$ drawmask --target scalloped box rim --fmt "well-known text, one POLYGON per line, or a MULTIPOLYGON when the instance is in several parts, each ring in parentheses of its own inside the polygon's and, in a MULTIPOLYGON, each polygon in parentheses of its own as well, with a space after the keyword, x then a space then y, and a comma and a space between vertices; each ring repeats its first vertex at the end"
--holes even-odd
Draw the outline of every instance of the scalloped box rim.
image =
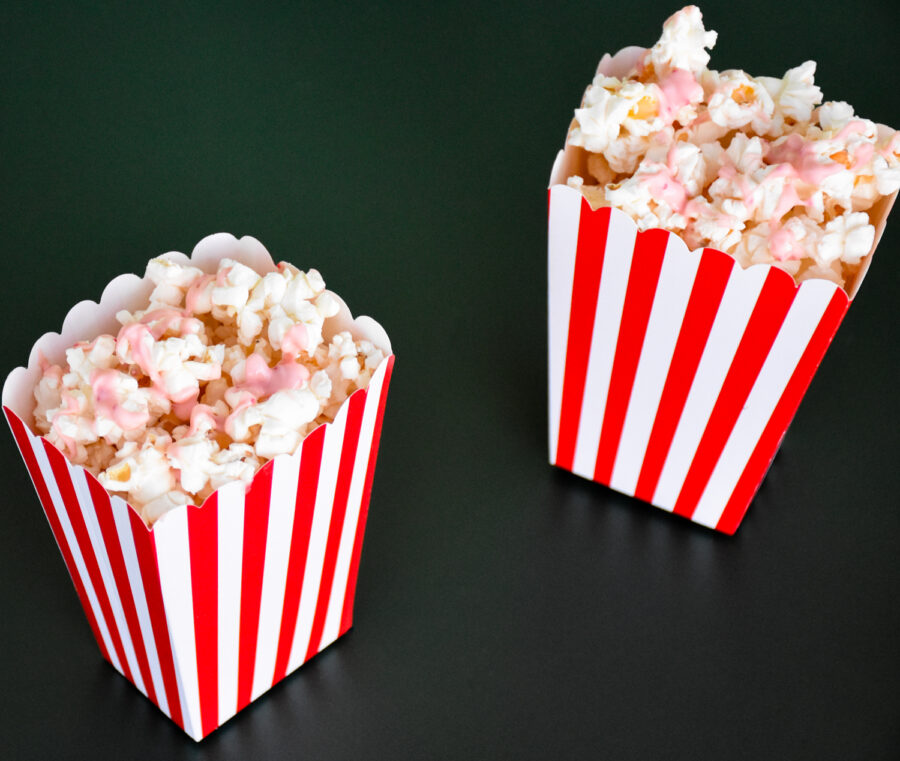
MULTIPOLYGON (((75 304, 67 313, 60 332, 46 332, 32 346, 27 365, 14 368, 7 376, 3 386, 2 403, 5 414, 15 416, 31 434, 53 444, 35 432, 31 422, 34 405, 33 390, 40 375, 39 358, 41 353, 53 362, 64 361, 64 351, 79 340, 91 340, 102 333, 114 331, 118 326, 114 315, 122 309, 133 311, 147 302, 154 285, 147 276, 126 273, 113 278, 104 288, 99 301, 83 300, 75 304)), ((276 272, 276 265, 271 255, 261 242, 251 236, 243 236, 239 239, 228 233, 217 233, 205 237, 196 244, 190 256, 174 251, 163 254, 162 258, 194 265, 207 272, 212 271, 222 258, 233 258, 260 273, 276 272)), ((337 300, 340 308, 324 332, 327 338, 342 330, 348 330, 357 338, 367 339, 384 352, 385 357, 373 375, 384 374, 394 355, 388 335, 380 324, 372 318, 364 315, 354 318, 342 297, 330 292, 337 300)), ((86 467, 72 463, 65 457, 70 466, 82 469, 86 478, 93 479, 104 491, 126 503, 149 532, 171 515, 193 508, 202 509, 228 482, 217 489, 199 505, 189 504, 173 508, 148 526, 137 509, 117 493, 109 492, 86 467)), ((247 488, 268 468, 273 468, 276 458, 298 458, 309 435, 334 423, 326 422, 306 436, 293 454, 283 454, 269 460, 257 470, 247 488)), ((368 387, 356 391, 342 403, 334 421, 348 414, 349 400, 359 394, 366 395, 368 387)))

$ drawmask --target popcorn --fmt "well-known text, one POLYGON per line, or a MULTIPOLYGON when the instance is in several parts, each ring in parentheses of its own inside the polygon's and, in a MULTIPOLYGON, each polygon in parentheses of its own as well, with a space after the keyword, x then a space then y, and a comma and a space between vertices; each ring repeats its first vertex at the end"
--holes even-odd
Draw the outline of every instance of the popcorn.
POLYGON ((249 484, 261 464, 253 447, 247 444, 232 443, 227 449, 220 450, 212 455, 210 460, 216 466, 211 472, 207 489, 215 490, 224 484, 233 481, 242 481, 249 484))
MULTIPOLYGON (((601 157, 605 159, 607 165, 613 174, 603 183, 612 182, 617 174, 629 174, 634 172, 639 163, 653 143, 649 138, 637 135, 624 135, 613 141, 603 153, 601 157)), ((598 154, 591 154, 592 158, 598 154)))
POLYGON ((742 232, 745 226, 746 217, 728 213, 727 207, 721 209, 705 199, 701 197, 690 201, 689 214, 692 218, 685 229, 684 236, 686 242, 694 248, 699 248, 708 244, 726 252, 731 250, 741 240, 742 232))
POLYGON ((874 243, 874 228, 870 225, 868 216, 861 212, 848 212, 828 222, 825 226, 825 232, 818 247, 817 262, 825 267, 841 259, 846 262, 857 263, 868 254, 874 243))
POLYGON ((841 101, 835 102, 826 102, 817 110, 817 118, 822 129, 829 131, 838 131, 847 125, 854 116, 854 110, 848 103, 841 101))
POLYGON ((819 87, 814 84, 816 65, 815 61, 806 61, 801 65, 786 72, 783 78, 760 77, 755 80, 766 89, 774 104, 774 118, 770 131, 776 134, 784 129, 786 118, 796 122, 805 123, 811 121, 813 109, 822 101, 822 93, 819 87))
POLYGON ((357 340, 346 330, 324 339, 325 322, 340 311, 340 304, 316 270, 302 271, 286 263, 262 276, 237 261, 223 258, 214 274, 161 257, 148 262, 147 277, 155 284, 147 309, 117 314, 122 326, 117 335, 104 335, 68 348, 64 367, 41 360, 42 376, 35 388, 35 428, 68 454, 70 460, 89 469, 109 491, 124 495, 149 524, 178 505, 199 503, 224 483, 236 480, 249 484, 259 467, 274 456, 293 453, 305 435, 318 425, 332 420, 343 402, 356 390, 364 388, 385 355, 369 341, 357 340))
POLYGON ((775 108, 774 102, 765 87, 742 71, 732 70, 715 75, 715 85, 714 90, 708 101, 707 112, 712 122, 729 130, 740 128, 750 125, 755 132, 763 134, 770 128, 775 108))
POLYGON ((702 23, 702 14, 697 6, 688 6, 672 15, 664 24, 662 36, 649 52, 649 61, 657 71, 680 69, 695 73, 705 68, 710 58, 705 49, 714 47, 717 37, 717 32, 705 30, 702 23))
POLYGON ((893 193, 900 189, 900 163, 892 163, 882 155, 876 155, 873 160, 872 168, 874 173, 875 181, 875 187, 878 195, 888 195, 893 193))
MULTIPOLYGON (((582 146, 595 153, 603 153, 618 136, 621 128, 631 112, 638 114, 639 102, 643 96, 643 89, 638 82, 631 88, 621 88, 617 79, 598 76, 585 94, 584 107, 576 109, 575 116, 578 124, 571 137, 573 144, 582 146)), ((638 137, 646 136, 638 133, 638 137)))
POLYGON ((733 137, 725 151, 728 163, 740 174, 750 174, 763 168, 764 158, 767 147, 763 140, 758 137, 750 137, 738 131, 733 137))
POLYGON ((711 246, 732 254, 744 267, 767 262, 788 272, 799 281, 819 276, 843 285, 854 276, 874 245, 875 230, 867 212, 880 198, 900 190, 900 133, 856 116, 852 107, 843 101, 822 101, 822 92, 814 81, 816 62, 806 61, 779 77, 753 77, 740 70, 717 71, 706 69, 717 33, 705 30, 699 9, 689 5, 665 21, 659 42, 639 54, 631 71, 618 78, 598 72, 578 109, 567 143, 586 149, 587 176, 571 176, 567 183, 581 192, 593 208, 612 205, 628 214, 641 230, 658 226, 680 234, 694 248, 711 246))
POLYGON ((194 281, 203 274, 198 268, 185 266, 162 258, 158 258, 149 263, 146 274, 156 287, 151 294, 150 301, 151 305, 168 306, 178 306, 184 298, 187 290, 194 281))

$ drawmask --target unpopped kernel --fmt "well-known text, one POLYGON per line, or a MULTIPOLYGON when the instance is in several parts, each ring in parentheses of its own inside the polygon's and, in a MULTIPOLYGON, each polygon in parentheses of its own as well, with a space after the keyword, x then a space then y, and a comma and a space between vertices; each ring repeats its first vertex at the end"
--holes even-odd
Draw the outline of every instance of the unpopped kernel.
POLYGON ((873 248, 875 232, 868 211, 882 197, 900 189, 900 138, 895 131, 857 116, 847 102, 822 102, 822 92, 814 82, 816 63, 808 60, 779 77, 753 77, 740 70, 714 71, 706 68, 718 34, 705 30, 699 8, 688 5, 665 22, 660 40, 640 56, 634 68, 622 79, 597 72, 578 109, 567 141, 588 151, 587 177, 571 176, 567 184, 580 190, 592 207, 613 206, 629 214, 641 230, 658 226, 680 234, 692 248, 714 247, 733 255, 743 267, 768 262, 788 272, 797 279, 824 278, 844 286, 873 248))
POLYGON ((223 258, 214 274, 162 257, 150 260, 145 274, 155 285, 145 310, 118 313, 121 330, 69 348, 63 366, 42 361, 42 376, 35 389, 35 427, 74 462, 88 468, 108 490, 127 499, 149 524, 176 506, 201 502, 220 486, 234 480, 249 483, 260 466, 277 455, 293 453, 305 436, 318 425, 333 420, 342 403, 356 390, 364 388, 385 355, 370 342, 340 331, 327 340, 323 336, 324 322, 338 313, 339 303, 316 270, 304 272, 282 261, 276 271, 262 276, 239 262, 223 258))

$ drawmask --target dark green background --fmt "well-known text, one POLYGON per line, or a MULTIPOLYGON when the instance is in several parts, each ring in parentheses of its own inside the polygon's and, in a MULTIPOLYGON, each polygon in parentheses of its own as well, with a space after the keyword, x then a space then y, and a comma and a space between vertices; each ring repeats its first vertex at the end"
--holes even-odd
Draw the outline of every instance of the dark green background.
MULTIPOLYGON (((546 465, 545 270, 546 180, 573 110, 602 52, 655 41, 662 19, 677 7, 649 2, 453 5, 183 3, 123 8, 6 2, 0 11, 0 135, 3 373, 26 360, 29 346, 78 300, 97 297, 106 281, 169 249, 188 251, 204 235, 221 230, 257 236, 276 257, 319 269, 355 311, 375 315, 390 333, 398 356, 362 561, 354 631, 197 747, 101 660, 10 435, 0 436, 4 520, 0 545, 0 757, 14 759, 486 758, 735 759, 872 759, 896 757, 900 742, 898 564, 897 263, 900 221, 889 227, 870 273, 815 380, 762 490, 735 538, 721 537, 546 465)), ((900 127, 895 3, 706 2, 706 23, 721 34, 711 65, 773 75, 813 57, 826 98, 848 100, 866 117, 900 127)))

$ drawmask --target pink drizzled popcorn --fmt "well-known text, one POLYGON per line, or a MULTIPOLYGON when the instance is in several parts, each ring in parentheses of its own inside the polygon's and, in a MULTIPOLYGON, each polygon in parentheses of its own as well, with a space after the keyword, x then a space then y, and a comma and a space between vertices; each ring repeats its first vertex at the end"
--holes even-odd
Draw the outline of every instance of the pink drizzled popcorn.
POLYGON ((700 9, 689 5, 664 22, 661 40, 641 54, 632 70, 620 78, 597 73, 576 113, 567 142, 587 150, 587 176, 572 175, 567 184, 579 188, 594 208, 611 205, 629 214, 641 230, 657 226, 680 234, 691 247, 714 247, 733 255, 743 267, 768 262, 791 273, 796 279, 825 278, 844 286, 873 248, 875 233, 868 212, 881 197, 900 189, 900 139, 895 131, 857 116, 847 102, 822 102, 822 93, 814 82, 816 64, 808 60, 779 78, 751 76, 741 70, 714 71, 706 68, 717 34, 704 29, 700 9))
POLYGON ((87 467, 109 491, 123 495, 149 524, 177 505, 199 503, 227 481, 250 482, 259 467, 275 455, 293 453, 304 437, 318 425, 333 420, 340 406, 355 390, 365 388, 385 355, 368 340, 356 340, 346 330, 324 338, 326 322, 339 312, 339 303, 316 270, 304 272, 282 261, 277 271, 262 276, 239 262, 223 258, 215 275, 162 257, 149 261, 146 274, 155 285, 146 309, 116 315, 122 326, 116 335, 102 335, 67 349, 64 367, 43 361, 42 376, 35 389, 35 428, 76 463, 87 467))

